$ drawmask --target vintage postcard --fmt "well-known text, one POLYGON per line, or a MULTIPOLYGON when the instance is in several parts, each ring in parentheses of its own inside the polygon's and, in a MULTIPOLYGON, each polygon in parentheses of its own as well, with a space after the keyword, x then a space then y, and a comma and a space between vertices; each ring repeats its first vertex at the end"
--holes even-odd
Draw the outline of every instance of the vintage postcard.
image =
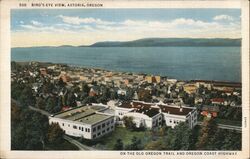
POLYGON ((0 1, 1 9, 1 52, 0 56, 1 84, 1 108, 1 133, 0 158, 140 158, 235 158, 248 159, 249 155, 249 1, 236 1, 122 1, 50 0, 21 0, 5 1, 0 1))

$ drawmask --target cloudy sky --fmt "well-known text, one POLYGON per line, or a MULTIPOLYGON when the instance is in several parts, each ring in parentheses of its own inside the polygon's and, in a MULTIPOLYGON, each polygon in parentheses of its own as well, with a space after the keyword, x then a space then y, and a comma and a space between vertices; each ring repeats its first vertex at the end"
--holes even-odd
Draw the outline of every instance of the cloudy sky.
POLYGON ((12 47, 43 46, 76 45, 89 45, 99 41, 125 41, 151 37, 162 37, 160 38, 177 37, 204 38, 240 38, 241 36, 240 16, 241 14, 239 9, 83 9, 61 10, 50 9, 20 10, 16 9, 11 11, 11 39, 12 47))

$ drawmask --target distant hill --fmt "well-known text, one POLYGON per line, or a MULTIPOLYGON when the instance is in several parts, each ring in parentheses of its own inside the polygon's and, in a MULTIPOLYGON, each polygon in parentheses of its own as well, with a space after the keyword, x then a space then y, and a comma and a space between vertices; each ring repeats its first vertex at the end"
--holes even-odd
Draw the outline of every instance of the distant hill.
POLYGON ((146 39, 142 39, 131 41, 122 42, 116 41, 112 41, 98 42, 93 44, 89 46, 79 46, 82 47, 159 47, 178 46, 241 46, 241 39, 233 39, 215 38, 211 39, 193 38, 144 38, 146 39))

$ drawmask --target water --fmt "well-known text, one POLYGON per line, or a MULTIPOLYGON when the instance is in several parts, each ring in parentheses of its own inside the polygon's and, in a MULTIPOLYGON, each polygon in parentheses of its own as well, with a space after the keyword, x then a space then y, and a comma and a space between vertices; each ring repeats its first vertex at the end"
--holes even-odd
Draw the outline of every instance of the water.
POLYGON ((45 62, 64 63, 74 65, 87 67, 102 68, 112 70, 130 72, 135 72, 166 76, 182 80, 202 79, 207 80, 215 80, 239 82, 241 81, 241 60, 240 47, 95 47, 41 47, 37 48, 12 48, 11 60, 18 61, 36 61, 45 62))

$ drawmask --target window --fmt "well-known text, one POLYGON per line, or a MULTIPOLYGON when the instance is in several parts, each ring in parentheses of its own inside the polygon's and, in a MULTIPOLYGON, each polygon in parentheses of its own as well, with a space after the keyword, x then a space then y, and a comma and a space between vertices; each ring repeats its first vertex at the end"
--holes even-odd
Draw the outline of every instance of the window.
POLYGON ((79 127, 79 130, 81 130, 81 127, 79 127))
POLYGON ((105 130, 103 130, 102 133, 105 133, 105 130))
POLYGON ((113 126, 111 126, 111 129, 113 129, 113 126))
POLYGON ((176 123, 175 119, 174 121, 174 125, 176 123))
POLYGON ((62 123, 62 126, 64 126, 64 123, 62 123))
POLYGON ((105 123, 103 123, 102 126, 103 129, 105 127, 105 123))
POLYGON ((107 124, 108 125, 111 123, 108 121, 107 124))
POLYGON ((100 136, 100 132, 96 135, 99 136, 100 136))
POLYGON ((107 128, 107 130, 108 132, 110 128, 107 128))
POLYGON ((84 128, 82 126, 82 131, 84 131, 84 128))
POLYGON ((172 120, 170 118, 169 122, 172 123, 172 120))
POLYGON ((96 135, 94 133, 93 138, 96 138, 96 135))
POLYGON ((101 126, 99 124, 97 127, 97 130, 100 130, 101 126))
POLYGON ((85 128, 85 132, 87 132, 87 128, 85 128))
POLYGON ((90 132, 90 129, 88 127, 87 132, 90 132))
POLYGON ((114 121, 114 119, 112 119, 111 122, 112 124, 114 121))
POLYGON ((96 131, 96 127, 94 127, 93 130, 94 133, 96 131))
POLYGON ((73 125, 73 128, 76 129, 77 129, 77 126, 73 125))
POLYGON ((70 127, 70 124, 68 124, 68 127, 70 127))

